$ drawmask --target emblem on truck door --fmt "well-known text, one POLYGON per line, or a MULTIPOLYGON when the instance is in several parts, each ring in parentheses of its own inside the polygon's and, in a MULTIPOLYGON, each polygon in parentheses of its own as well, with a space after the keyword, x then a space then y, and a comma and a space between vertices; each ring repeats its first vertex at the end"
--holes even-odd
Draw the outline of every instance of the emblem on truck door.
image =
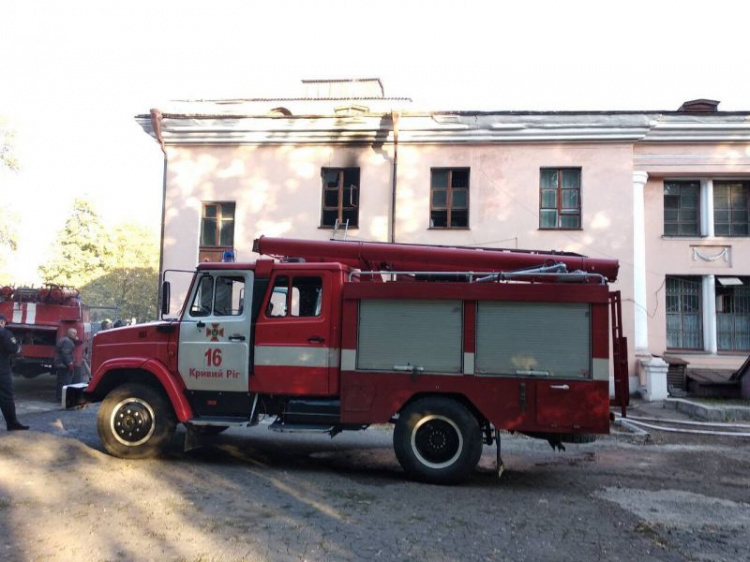
POLYGON ((212 323, 210 328, 206 328, 206 337, 212 342, 218 342, 220 337, 223 337, 224 333, 224 329, 220 327, 220 323, 212 323))

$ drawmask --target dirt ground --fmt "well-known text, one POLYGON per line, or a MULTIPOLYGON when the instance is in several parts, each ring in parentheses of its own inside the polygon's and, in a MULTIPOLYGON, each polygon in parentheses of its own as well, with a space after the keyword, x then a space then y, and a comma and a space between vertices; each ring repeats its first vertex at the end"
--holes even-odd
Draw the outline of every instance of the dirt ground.
POLYGON ((468 483, 454 487, 429 486, 405 480, 391 448, 391 432, 384 427, 335 437, 272 434, 265 426, 230 430, 196 450, 184 452, 178 435, 166 459, 126 462, 103 453, 96 434, 96 406, 74 411, 61 411, 50 398, 51 384, 41 378, 16 385, 22 419, 33 427, 29 432, 0 433, 0 561, 88 560, 260 561, 335 560, 727 560, 749 560, 746 537, 750 527, 750 439, 653 435, 649 440, 621 433, 587 445, 570 445, 565 453, 553 452, 544 441, 504 436, 503 451, 507 469, 499 481, 494 470, 494 448, 486 447, 478 470, 468 483))

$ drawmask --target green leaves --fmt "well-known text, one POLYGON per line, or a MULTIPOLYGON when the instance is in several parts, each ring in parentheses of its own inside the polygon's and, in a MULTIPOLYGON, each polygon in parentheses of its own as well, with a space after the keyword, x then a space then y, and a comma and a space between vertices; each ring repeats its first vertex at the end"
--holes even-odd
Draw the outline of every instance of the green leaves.
POLYGON ((84 302, 92 308, 92 320, 98 320, 102 317, 118 317, 127 321, 134 317, 140 322, 156 319, 159 247, 157 235, 146 227, 136 224, 120 224, 108 229, 92 205, 83 199, 76 199, 72 212, 52 249, 53 258, 49 263, 40 267, 40 273, 46 282, 75 287, 81 291, 84 302), (97 312, 96 307, 115 307, 118 311, 97 312))

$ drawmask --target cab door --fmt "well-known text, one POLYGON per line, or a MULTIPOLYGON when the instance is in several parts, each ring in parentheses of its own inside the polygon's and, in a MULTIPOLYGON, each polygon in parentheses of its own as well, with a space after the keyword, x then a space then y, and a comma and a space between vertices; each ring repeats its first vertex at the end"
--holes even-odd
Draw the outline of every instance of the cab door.
POLYGON ((323 396, 329 394, 329 367, 338 365, 338 349, 332 340, 331 327, 332 279, 330 271, 306 269, 298 271, 278 271, 273 276, 256 324, 254 359, 254 371, 251 381, 252 392, 275 394, 323 396))
POLYGON ((188 390, 216 393, 239 392, 245 393, 249 392, 251 325, 253 271, 218 271, 203 273, 194 285, 194 289, 181 321, 179 337, 178 370, 188 390))

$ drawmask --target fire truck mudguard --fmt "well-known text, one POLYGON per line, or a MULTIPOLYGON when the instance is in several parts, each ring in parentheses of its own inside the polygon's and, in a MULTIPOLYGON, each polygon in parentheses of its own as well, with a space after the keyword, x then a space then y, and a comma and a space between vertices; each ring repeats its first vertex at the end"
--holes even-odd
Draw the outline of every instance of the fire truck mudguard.
POLYGON ((96 370, 86 390, 86 394, 91 401, 99 401, 113 389, 129 381, 135 381, 162 389, 174 411, 177 420, 182 423, 193 418, 193 411, 184 394, 184 388, 163 364, 157 360, 138 357, 124 357, 109 360, 101 364, 96 370))

